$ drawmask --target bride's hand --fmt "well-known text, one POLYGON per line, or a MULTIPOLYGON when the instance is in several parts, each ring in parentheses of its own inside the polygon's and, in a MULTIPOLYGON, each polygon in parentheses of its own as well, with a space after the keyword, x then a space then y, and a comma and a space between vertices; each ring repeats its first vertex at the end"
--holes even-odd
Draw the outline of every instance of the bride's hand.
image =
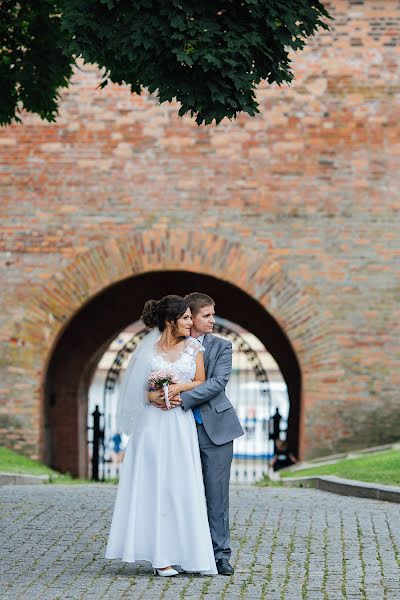
POLYGON ((169 410, 165 403, 162 404, 152 401, 151 400, 150 404, 157 408, 162 410, 165 411, 169 410))
POLYGON ((152 391, 148 392, 148 401, 152 403, 161 404, 165 406, 164 394, 163 391, 155 390, 157 391, 152 391))
POLYGON ((162 398, 160 395, 160 391, 156 390, 158 391, 154 391, 148 392, 148 402, 153 405, 153 406, 162 410, 168 410, 167 406, 166 405, 163 393, 162 394, 162 398))

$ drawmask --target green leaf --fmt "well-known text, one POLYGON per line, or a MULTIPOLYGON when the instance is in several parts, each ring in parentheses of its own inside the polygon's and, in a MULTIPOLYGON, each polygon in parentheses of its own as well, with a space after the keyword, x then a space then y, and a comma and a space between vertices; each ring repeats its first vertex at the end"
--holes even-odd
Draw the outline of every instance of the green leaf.
POLYGON ((143 87, 156 94, 160 102, 176 100, 181 103, 178 115, 191 114, 198 124, 220 122, 224 117, 235 118, 240 111, 253 115, 259 112, 253 91, 262 78, 269 83, 289 83, 293 78, 289 50, 300 50, 319 29, 326 30, 331 17, 319 0, 242 0, 238 2, 222 0, 221 11, 208 2, 185 0, 28 0, 8 0, 0 3, 0 124, 19 122, 22 108, 37 114, 51 122, 57 117, 60 90, 68 85, 75 65, 75 57, 81 56, 85 62, 98 65, 102 73, 101 90, 110 82, 129 85, 132 92, 140 94, 143 87))

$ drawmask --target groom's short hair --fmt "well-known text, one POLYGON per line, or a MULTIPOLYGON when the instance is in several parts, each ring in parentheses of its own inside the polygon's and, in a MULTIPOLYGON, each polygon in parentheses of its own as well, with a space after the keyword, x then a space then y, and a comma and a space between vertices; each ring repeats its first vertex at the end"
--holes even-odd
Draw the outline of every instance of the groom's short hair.
POLYGON ((184 297, 185 302, 187 303, 193 315, 195 315, 203 308, 209 306, 214 306, 215 302, 209 295, 202 293, 194 292, 189 294, 184 297))

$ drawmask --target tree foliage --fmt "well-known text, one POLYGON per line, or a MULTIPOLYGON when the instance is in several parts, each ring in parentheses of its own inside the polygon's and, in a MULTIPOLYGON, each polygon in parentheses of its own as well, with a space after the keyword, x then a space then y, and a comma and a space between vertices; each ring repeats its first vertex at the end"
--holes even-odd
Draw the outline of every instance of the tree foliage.
POLYGON ((31 2, 10 0, 0 0, 0 124, 7 124, 13 121, 19 122, 22 108, 38 114, 49 121, 54 121, 57 115, 59 89, 67 86, 72 73, 74 60, 68 47, 69 39, 68 34, 62 30, 60 9, 56 2, 49 0, 32 0, 31 2))
POLYGON ((18 100, 26 108, 50 120, 55 119, 58 88, 68 83, 75 57, 82 56, 86 62, 97 64, 103 71, 102 87, 109 82, 128 84, 133 92, 140 94, 143 89, 156 94, 160 102, 178 100, 181 104, 179 115, 189 114, 195 117, 197 124, 219 122, 225 117, 234 118, 241 110, 253 116, 259 111, 255 95, 256 86, 263 80, 280 84, 293 79, 289 51, 302 49, 307 41, 319 28, 328 29, 327 21, 330 17, 321 2, 311 0, 58 0, 30 2, 0 2, 1 13, 8 4, 7 23, 1 17, 0 32, 1 64, 0 79, 6 83, 7 102, 1 101, 0 118, 3 123, 12 121, 18 112, 18 100), (44 66, 49 67, 49 73, 45 73, 44 66))

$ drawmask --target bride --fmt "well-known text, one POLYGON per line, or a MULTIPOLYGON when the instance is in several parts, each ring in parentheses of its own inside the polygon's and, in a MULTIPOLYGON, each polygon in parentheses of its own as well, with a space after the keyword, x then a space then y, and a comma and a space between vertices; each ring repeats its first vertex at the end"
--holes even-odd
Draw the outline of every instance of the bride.
POLYGON ((171 577, 179 572, 172 566, 180 566, 184 571, 199 572, 205 575, 217 574, 208 520, 197 432, 192 411, 185 412, 179 408, 160 410, 149 403, 148 399, 160 398, 160 391, 148 393, 148 379, 150 372, 162 370, 172 371, 177 382, 170 387, 170 394, 176 394, 193 389, 205 380, 203 356, 204 347, 196 340, 189 337, 192 323, 190 309, 181 296, 169 295, 159 301, 149 300, 144 306, 142 320, 151 330, 134 352, 123 380, 117 406, 117 424, 121 432, 131 434, 123 462, 105 558, 132 562, 143 560, 151 563, 155 574, 171 577))

